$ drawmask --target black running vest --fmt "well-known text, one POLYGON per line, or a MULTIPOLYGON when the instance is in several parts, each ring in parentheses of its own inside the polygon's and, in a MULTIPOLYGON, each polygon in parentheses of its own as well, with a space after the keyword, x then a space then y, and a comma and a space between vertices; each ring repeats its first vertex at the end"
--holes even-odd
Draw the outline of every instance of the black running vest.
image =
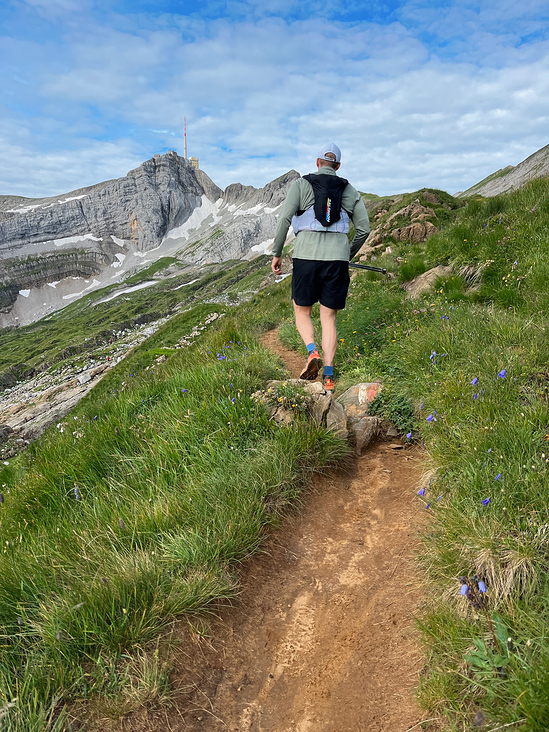
MULTIPOLYGON (((302 177, 309 182, 313 189, 315 201, 314 206, 315 217, 323 226, 328 227, 340 220, 341 216, 342 196, 344 190, 349 183, 346 179, 336 176, 321 174, 310 174, 302 177)), ((301 215, 304 211, 300 211, 297 215, 301 215)))

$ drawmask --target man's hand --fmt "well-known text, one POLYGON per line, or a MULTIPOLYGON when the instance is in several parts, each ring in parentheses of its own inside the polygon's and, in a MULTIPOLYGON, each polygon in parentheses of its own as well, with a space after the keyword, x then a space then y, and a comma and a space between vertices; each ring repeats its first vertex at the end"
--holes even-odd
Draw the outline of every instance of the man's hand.
POLYGON ((278 257, 274 256, 272 262, 271 267, 272 271, 275 275, 279 275, 281 272, 281 257, 278 257))

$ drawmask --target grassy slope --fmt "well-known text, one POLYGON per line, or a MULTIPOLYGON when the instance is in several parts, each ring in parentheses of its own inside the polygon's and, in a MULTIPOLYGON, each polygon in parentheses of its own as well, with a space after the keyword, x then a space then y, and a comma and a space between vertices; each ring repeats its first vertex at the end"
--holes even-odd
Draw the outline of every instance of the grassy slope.
MULTIPOLYGON (((17 696, 17 703, 9 712, 9 729, 31 732, 49 729, 56 703, 93 696, 114 697, 113 710, 130 711, 123 698, 134 690, 129 653, 140 654, 178 615, 195 614, 237 592, 237 562, 257 548, 267 527, 278 522, 287 506, 296 503, 311 471, 344 458, 348 448, 336 438, 302 420, 290 429, 280 429, 267 419, 266 412, 250 395, 280 372, 258 342, 259 329, 276 323, 288 309, 287 283, 283 292, 272 295, 261 293, 239 309, 238 319, 226 316, 193 346, 173 352, 161 367, 153 360, 160 346, 168 346, 190 331, 194 321, 187 312, 175 317, 113 370, 76 409, 59 429, 51 429, 36 445, 1 470, 0 525, 3 549, 0 559, 0 708, 17 696)), ((52 728, 66 729, 63 713, 52 728)))
MULTIPOLYGON (((409 439, 424 442, 430 457, 431 481, 422 500, 433 517, 420 559, 426 571, 425 611, 421 623, 430 659, 420 686, 420 696, 432 716, 448 715, 451 730, 470 729, 473 715, 479 708, 490 727, 514 723, 513 729, 542 731, 549 728, 549 591, 547 573, 549 562, 549 486, 547 464, 549 460, 549 324, 547 316, 549 301, 549 182, 543 178, 507 196, 472 202, 455 213, 455 221, 422 245, 394 245, 392 256, 382 258, 395 273, 413 259, 423 261, 423 269, 440 263, 472 267, 437 283, 435 290, 415 301, 409 301, 396 283, 383 282, 379 275, 355 276, 348 308, 339 316, 339 372, 342 383, 381 378, 387 387, 376 408, 395 419, 409 439), (460 594, 459 576, 471 579, 475 575, 487 585, 487 609, 474 607, 472 600, 460 594), (467 288, 470 279, 479 279, 476 288, 467 288)), ((287 343, 296 343, 294 328, 287 324, 283 329, 287 343)))
MULTIPOLYGON (((100 383, 78 410, 64 434, 50 432, 25 458, 3 470, 2 532, 7 542, 0 574, 0 619, 4 628, 0 681, 4 699, 20 698, 11 715, 13 729, 42 731, 55 695, 65 699, 94 695, 123 697, 129 671, 122 652, 143 647, 178 613, 192 611, 235 592, 235 562, 254 549, 265 527, 279 518, 310 471, 326 462, 335 442, 309 425, 287 430, 274 429, 249 396, 276 368, 257 343, 257 332, 281 321, 285 341, 298 345, 288 303, 287 281, 260 293, 211 330, 191 349, 175 352, 161 369, 148 370, 155 348, 172 343, 191 326, 183 314, 166 325, 166 343, 161 330, 100 383)), ((407 438, 425 443, 432 477, 423 500, 432 518, 420 558, 426 573, 425 608, 420 622, 429 660, 418 691, 431 716, 447 715, 449 730, 470 729, 473 714, 480 708, 490 728, 515 723, 514 729, 540 731, 549 728, 548 562, 549 550, 547 468, 549 440, 547 307, 549 296, 549 184, 540 179, 507 196, 472 202, 450 213, 444 228, 424 245, 395 244, 383 264, 396 273, 413 260, 416 271, 441 263, 453 263, 456 273, 417 301, 408 301, 398 281, 360 272, 353 280, 347 309, 339 315, 338 385, 380 377, 387 386, 374 408, 392 418, 407 438), (477 607, 460 593, 459 577, 477 575, 487 586, 487 608, 477 607)))
MULTIPOLYGON (((165 280, 127 296, 122 295, 104 303, 97 302, 110 294, 114 287, 108 287, 90 294, 49 317, 38 322, 18 329, 0 331, 0 386, 3 380, 9 385, 9 377, 20 378, 34 369, 39 370, 52 366, 61 367, 64 361, 79 353, 92 353, 98 356, 109 347, 109 341, 114 331, 123 330, 136 324, 153 321, 172 313, 180 308, 188 308, 207 301, 219 303, 224 293, 238 289, 239 281, 263 269, 264 261, 260 258, 247 262, 226 262, 221 271, 219 265, 214 265, 197 281, 188 273, 165 280), (189 286, 181 286, 190 281, 189 286)), ((140 279, 148 279, 157 270, 156 263, 144 275, 141 271, 130 284, 137 284, 140 279)), ((170 264, 165 257, 162 261, 164 266, 170 264)))

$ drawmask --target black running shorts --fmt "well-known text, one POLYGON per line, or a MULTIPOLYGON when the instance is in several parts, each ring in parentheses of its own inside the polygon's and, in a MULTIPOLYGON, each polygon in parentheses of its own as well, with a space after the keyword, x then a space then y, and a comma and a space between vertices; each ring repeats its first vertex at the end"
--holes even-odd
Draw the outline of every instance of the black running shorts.
POLYGON ((311 306, 318 301, 325 307, 336 310, 342 310, 345 306, 346 298, 350 280, 349 273, 349 265, 347 261, 328 261, 297 259, 293 258, 292 299, 298 306, 311 306))

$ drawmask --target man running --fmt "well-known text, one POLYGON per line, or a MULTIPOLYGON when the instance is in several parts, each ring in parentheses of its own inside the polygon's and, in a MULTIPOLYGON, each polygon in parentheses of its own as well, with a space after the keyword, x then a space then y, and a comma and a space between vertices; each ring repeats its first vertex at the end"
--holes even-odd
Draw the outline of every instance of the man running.
POLYGON ((296 236, 293 253, 292 298, 297 329, 308 350, 308 359, 299 378, 307 380, 315 380, 322 365, 322 359, 315 343, 311 313, 313 304, 319 301, 322 336, 322 350, 324 358, 323 381, 324 387, 331 391, 334 387, 333 365, 337 344, 336 320, 337 312, 344 308, 350 280, 348 264, 360 249, 370 231, 368 215, 361 196, 353 186, 337 175, 341 159, 341 151, 337 145, 330 143, 322 146, 316 161, 317 173, 294 180, 280 209, 274 238, 272 268, 273 273, 281 274, 281 254, 291 222, 296 236), (348 238, 349 220, 354 224, 356 233, 350 245, 348 238))

